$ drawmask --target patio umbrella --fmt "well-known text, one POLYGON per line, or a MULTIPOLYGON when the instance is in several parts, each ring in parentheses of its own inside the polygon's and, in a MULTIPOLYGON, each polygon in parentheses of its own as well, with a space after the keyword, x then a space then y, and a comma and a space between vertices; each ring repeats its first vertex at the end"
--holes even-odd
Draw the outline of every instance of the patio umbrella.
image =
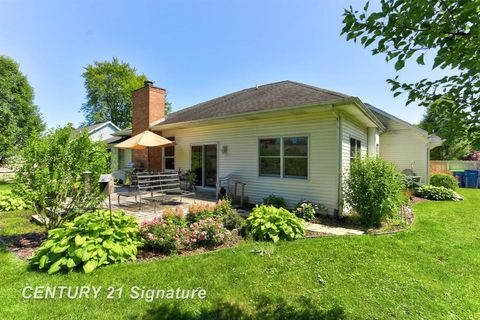
POLYGON ((172 145, 174 143, 167 139, 148 130, 140 133, 114 146, 123 149, 132 149, 136 150, 145 149, 149 147, 155 147, 172 145))

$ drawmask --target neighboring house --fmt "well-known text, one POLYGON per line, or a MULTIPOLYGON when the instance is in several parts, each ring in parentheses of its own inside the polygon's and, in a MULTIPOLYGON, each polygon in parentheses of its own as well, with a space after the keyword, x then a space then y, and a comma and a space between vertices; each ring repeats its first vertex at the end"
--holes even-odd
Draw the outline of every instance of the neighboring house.
POLYGON ((146 82, 145 86, 133 92, 132 128, 115 132, 116 136, 127 137, 149 129, 175 141, 175 146, 166 148, 152 148, 148 151, 133 151, 133 161, 136 166, 159 170, 172 169, 184 171, 191 170, 197 173, 199 187, 215 188, 218 178, 228 175, 246 184, 245 192, 250 203, 260 203, 262 199, 272 193, 285 198, 288 206, 294 206, 301 198, 325 204, 331 214, 342 210, 342 188, 344 176, 348 172, 351 160, 357 156, 380 156, 395 164, 399 170, 411 169, 424 180, 428 182, 428 150, 442 144, 438 137, 428 135, 422 130, 369 105, 364 104, 359 98, 291 81, 283 81, 238 91, 170 114, 165 117, 165 90, 153 86, 152 82, 146 82))
POLYGON ((132 160, 131 150, 124 150, 113 148, 113 145, 118 143, 122 141, 122 137, 115 135, 114 134, 120 131, 120 128, 110 121, 105 121, 107 122, 97 123, 89 126, 81 127, 76 129, 77 132, 87 132, 92 140, 97 141, 101 141, 105 142, 108 146, 109 151, 111 151, 111 168, 116 178, 124 179, 123 169, 125 169, 132 160))

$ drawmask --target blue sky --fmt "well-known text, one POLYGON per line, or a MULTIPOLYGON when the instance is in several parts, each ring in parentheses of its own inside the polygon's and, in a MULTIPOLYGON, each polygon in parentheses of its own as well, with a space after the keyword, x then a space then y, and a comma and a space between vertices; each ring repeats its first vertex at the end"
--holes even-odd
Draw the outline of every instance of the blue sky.
MULTIPOLYGON (((174 111, 221 95, 256 85, 289 79, 353 95, 410 122, 417 123, 425 110, 415 106, 406 107, 404 98, 394 98, 385 79, 395 76, 393 65, 387 64, 382 56, 372 56, 368 50, 339 36, 343 9, 351 4, 359 8, 364 1, 326 1, 234 0, 184 1, 180 0, 162 1, 40 1, 0 0, 0 54, 8 55, 17 61, 35 90, 35 102, 39 107, 48 126, 52 127, 72 122, 77 125, 84 120, 79 110, 85 99, 82 74, 84 66, 96 60, 110 59, 114 56, 136 68, 138 72, 146 74, 158 86, 166 88, 174 111)), ((412 66, 402 72, 401 79, 412 81, 428 75, 431 71, 426 67, 412 66)))

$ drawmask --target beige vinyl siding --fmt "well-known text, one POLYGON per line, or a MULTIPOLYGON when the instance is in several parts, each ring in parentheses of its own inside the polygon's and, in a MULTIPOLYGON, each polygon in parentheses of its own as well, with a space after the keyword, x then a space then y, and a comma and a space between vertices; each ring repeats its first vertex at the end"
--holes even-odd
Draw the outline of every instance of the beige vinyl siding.
POLYGON ((421 181, 426 182, 428 160, 427 139, 415 130, 402 125, 401 124, 392 122, 386 132, 380 135, 380 156, 387 161, 394 163, 398 170, 401 171, 405 169, 412 169, 412 164, 415 174, 422 177, 421 181))
POLYGON ((338 181, 337 162, 337 138, 336 119, 332 113, 325 112, 321 113, 283 116, 266 119, 229 121, 224 124, 162 131, 162 136, 175 136, 175 168, 184 171, 190 169, 191 145, 200 144, 218 144, 218 177, 232 174, 234 178, 247 184, 245 191, 250 203, 260 203, 262 199, 272 193, 285 198, 289 207, 293 207, 299 200, 304 199, 319 202, 326 205, 331 214, 337 206, 338 181), (258 172, 259 164, 259 138, 276 137, 303 136, 309 136, 309 175, 307 180, 303 179, 281 178, 259 176, 258 172), (221 152, 226 147, 228 152, 221 152))
POLYGON ((350 137, 361 141, 361 156, 364 157, 367 155, 368 148, 367 137, 367 127, 363 126, 352 119, 343 115, 341 118, 342 124, 342 167, 344 173, 349 171, 350 165, 350 137))

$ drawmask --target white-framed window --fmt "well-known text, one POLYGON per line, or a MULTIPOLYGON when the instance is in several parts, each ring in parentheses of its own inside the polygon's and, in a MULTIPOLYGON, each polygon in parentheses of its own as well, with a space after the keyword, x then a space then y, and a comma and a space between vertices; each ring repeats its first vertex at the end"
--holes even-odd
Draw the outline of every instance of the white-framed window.
POLYGON ((287 137, 259 138, 259 176, 265 176, 287 178, 291 178, 308 179, 308 155, 309 151, 308 140, 308 136, 289 136, 287 137))
POLYGON ((352 162, 355 158, 360 157, 361 157, 361 141, 357 139, 353 138, 350 138, 350 161, 352 162))
MULTIPOLYGON (((163 150, 163 160, 164 164, 163 169, 166 170, 175 170, 175 147, 173 144, 172 146, 164 147, 163 150)), ((167 139, 171 141, 175 141, 175 137, 168 137, 167 139)))

